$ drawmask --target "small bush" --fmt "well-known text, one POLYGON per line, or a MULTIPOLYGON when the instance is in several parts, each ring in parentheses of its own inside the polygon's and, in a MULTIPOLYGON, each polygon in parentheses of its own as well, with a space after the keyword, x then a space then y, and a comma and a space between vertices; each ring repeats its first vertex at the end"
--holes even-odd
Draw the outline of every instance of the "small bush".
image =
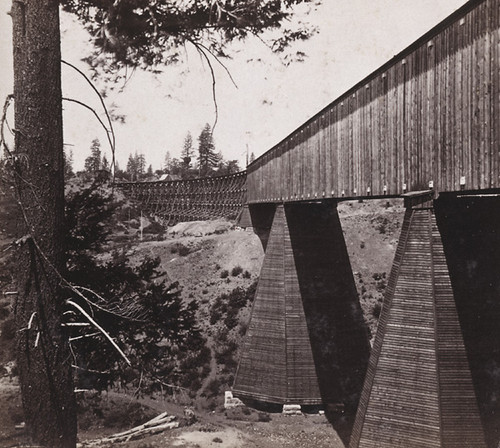
POLYGON ((234 357, 235 352, 236 354, 237 344, 233 341, 228 341, 224 347, 220 347, 219 351, 216 351, 215 355, 215 359, 217 364, 225 366, 226 369, 236 368, 237 362, 234 357))
POLYGON ((143 228, 143 233, 152 234, 163 234, 165 231, 164 227, 160 224, 156 222, 151 222, 149 225, 143 228))
POLYGON ((211 380, 206 387, 204 392, 207 397, 211 397, 218 396, 220 393, 220 389, 221 385, 220 381, 216 378, 212 380, 211 380))
POLYGON ((222 316, 222 314, 219 309, 212 308, 210 312, 210 325, 214 325, 221 320, 222 316))
POLYGON ((238 331, 239 335, 243 337, 245 335, 248 328, 248 324, 243 322, 241 322, 238 331))
POLYGON ((269 422, 271 421, 271 417, 269 413, 263 412, 259 412, 258 415, 258 421, 261 422, 269 422))
POLYGON ((173 245, 170 250, 172 254, 178 253, 180 257, 181 256, 187 256, 190 252, 191 254, 191 249, 187 246, 181 243, 177 243, 173 245))
POLYGON ((224 321, 224 323, 228 329, 232 329, 238 325, 237 310, 231 309, 224 321))
POLYGON ((374 304, 372 308, 372 315, 376 318, 378 319, 380 315, 382 306, 382 304, 378 302, 374 304))
POLYGON ((378 217, 372 220, 372 222, 376 230, 381 234, 386 234, 389 223, 389 220, 385 217, 378 217))
POLYGON ((228 277, 229 275, 229 274, 228 270, 223 270, 222 272, 221 270, 220 277, 221 278, 223 279, 228 277))
POLYGON ((239 275, 243 272, 243 268, 242 267, 238 265, 238 266, 233 267, 232 272, 231 270, 231 274, 234 278, 235 277, 239 275))
POLYGON ((251 277, 251 275, 249 271, 247 269, 243 274, 243 278, 248 279, 252 278, 251 277))

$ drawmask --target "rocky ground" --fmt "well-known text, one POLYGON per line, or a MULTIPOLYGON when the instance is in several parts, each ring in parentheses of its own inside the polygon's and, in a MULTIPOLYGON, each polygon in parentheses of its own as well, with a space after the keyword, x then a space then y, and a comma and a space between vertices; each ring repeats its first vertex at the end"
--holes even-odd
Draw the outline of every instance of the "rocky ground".
MULTIPOLYGON (((140 448, 165 447, 250 447, 267 448, 290 447, 344 447, 337 432, 324 415, 306 414, 299 416, 284 416, 279 413, 258 411, 248 408, 236 411, 225 411, 222 405, 223 397, 219 396, 214 405, 210 406, 200 398, 190 401, 182 397, 167 401, 151 398, 140 401, 125 394, 116 393, 99 400, 99 406, 88 404, 81 414, 81 423, 90 418, 96 421, 81 425, 79 436, 81 441, 92 439, 125 429, 136 423, 117 412, 130 409, 134 405, 138 416, 146 420, 165 410, 178 417, 182 427, 120 446, 140 448), (184 417, 185 405, 192 408, 196 416, 195 423, 188 425, 184 417)), ((199 302, 199 318, 212 350, 216 350, 220 335, 224 330, 224 320, 218 320, 212 325, 214 304, 222 293, 229 293, 236 288, 248 288, 258 277, 264 254, 259 238, 250 231, 233 227, 230 223, 219 221, 180 224, 161 236, 146 236, 141 240, 137 225, 132 229, 125 223, 126 232, 119 235, 119 240, 128 239, 130 257, 138 259, 146 254, 160 257, 162 267, 171 279, 179 282, 184 300, 195 300, 199 302)), ((395 250, 403 215, 402 204, 396 200, 348 202, 339 205, 339 211, 354 275, 366 321, 374 334, 382 298, 395 250)), ((20 446, 23 441, 23 430, 15 428, 23 421, 19 392, 16 381, 5 369, 0 384, 0 447, 20 446)), ((239 323, 228 335, 236 341, 241 341, 249 314, 249 307, 238 314, 239 323)), ((223 374, 226 381, 230 376, 223 367, 213 362, 208 381, 212 381, 223 374)), ((5 238, 3 247, 9 242, 5 238)))

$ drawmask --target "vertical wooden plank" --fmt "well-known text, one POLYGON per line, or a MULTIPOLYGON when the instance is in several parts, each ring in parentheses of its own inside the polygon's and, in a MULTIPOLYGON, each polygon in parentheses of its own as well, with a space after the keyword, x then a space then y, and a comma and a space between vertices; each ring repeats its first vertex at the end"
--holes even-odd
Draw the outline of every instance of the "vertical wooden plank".
POLYGON ((407 183, 405 168, 406 140, 405 123, 406 123, 405 104, 406 97, 405 94, 406 84, 405 79, 406 65, 403 61, 398 64, 396 75, 397 77, 396 81, 397 97, 396 109, 397 111, 396 121, 397 131, 397 141, 395 149, 398 171, 398 184, 395 189, 395 193, 403 193, 402 187, 403 183, 407 183))
POLYGON ((358 106, 358 95, 353 93, 351 101, 351 117, 352 147, 352 151, 353 155, 352 160, 352 167, 353 175, 349 187, 349 196, 353 196, 359 184, 361 169, 361 163, 360 120, 360 116, 361 112, 358 106))
POLYGON ((388 129, 389 129, 387 141, 387 161, 388 159, 386 184, 388 189, 387 194, 394 194, 400 191, 397 186, 400 184, 399 171, 399 162, 397 157, 398 137, 398 91, 396 83, 397 75, 397 64, 388 70, 386 79, 388 95, 386 108, 388 129))
POLYGON ((301 129, 298 136, 299 146, 300 150, 301 168, 300 191, 300 198, 303 199, 304 197, 306 186, 306 180, 307 176, 310 171, 310 160, 307 156, 307 152, 305 146, 305 135, 304 129, 301 129))
POLYGON ((488 0, 489 13, 491 20, 490 24, 491 38, 490 54, 491 66, 491 116, 490 127, 491 131, 490 150, 492 163, 491 178, 492 186, 500 187, 500 126, 496 125, 500 119, 500 25, 500 10, 497 0, 488 0))
POLYGON ((313 177, 307 192, 308 197, 314 197, 315 192, 317 192, 320 179, 320 128, 321 130, 320 121, 321 117, 317 117, 312 124, 311 134, 312 134, 310 139, 312 142, 311 146, 312 158, 314 165, 312 168, 313 177))
POLYGON ((328 160, 327 154, 328 150, 328 144, 330 128, 330 111, 326 110, 322 116, 321 139, 321 157, 320 161, 321 165, 321 180, 318 192, 318 197, 323 197, 323 192, 327 190, 327 186, 328 182, 327 180, 328 160))
POLYGON ((371 83, 371 97, 372 103, 371 118, 372 140, 372 165, 378 173, 376 177, 371 173, 369 180, 372 194, 382 193, 382 180, 385 175, 385 167, 382 158, 380 123, 381 123, 383 114, 383 94, 381 90, 381 78, 379 74, 371 83))
POLYGON ((426 114, 427 120, 424 130, 427 136, 427 139, 423 149, 426 157, 427 171, 429 178, 433 179, 437 188, 441 189, 440 180, 435 174, 433 162, 434 162, 433 154, 436 152, 435 131, 435 125, 437 117, 436 105, 435 76, 436 66, 435 64, 436 44, 433 38, 432 45, 428 46, 426 54, 427 64, 426 62, 427 73, 426 71, 427 83, 426 81, 427 90, 426 94, 427 110, 426 114))
POLYGON ((341 160, 339 155, 340 149, 340 125, 341 121, 339 115, 339 106, 338 104, 331 109, 330 117, 331 129, 331 142, 330 146, 331 154, 331 158, 332 174, 330 190, 326 193, 331 194, 333 190, 333 195, 338 195, 339 191, 340 179, 340 162, 341 160))
POLYGON ((377 136, 374 132, 373 121, 373 110, 375 106, 374 103, 373 90, 375 87, 371 81, 365 88, 365 111, 366 109, 365 128, 366 126, 364 137, 366 148, 364 156, 366 160, 364 173, 361 187, 360 195, 366 195, 367 189, 368 187, 372 188, 372 177, 379 179, 380 177, 380 171, 378 162, 374 164, 374 147, 376 147, 375 141, 377 136))
POLYGON ((452 184, 453 171, 454 167, 454 159, 455 155, 454 151, 455 143, 455 131, 454 108, 454 41, 454 36, 451 29, 446 29, 447 43, 447 54, 446 81, 446 113, 446 136, 444 148, 445 153, 446 181, 446 188, 449 189, 452 184))
POLYGON ((294 199, 297 191, 298 185, 299 166, 297 158, 297 152, 295 144, 294 137, 292 136, 289 141, 289 150, 291 154, 292 164, 292 177, 293 179, 292 184, 292 188, 290 192, 291 199, 294 199))
POLYGON ((473 62, 474 53, 473 44, 473 25, 470 13, 464 20, 465 22, 463 28, 464 28, 466 44, 466 52, 464 58, 466 62, 465 73, 467 77, 465 84, 465 96, 464 100, 467 101, 466 114, 465 118, 466 122, 466 128, 464 132, 466 136, 467 162, 466 166, 467 170, 466 176, 467 176, 466 184, 468 189, 473 188, 475 177, 475 158, 474 154, 475 148, 473 142, 473 132, 474 128, 473 123, 474 118, 473 107, 474 78, 475 74, 473 62))
POLYGON ((479 26, 477 14, 477 10, 473 10, 471 15, 472 29, 473 73, 471 73, 472 91, 472 139, 473 155, 472 159, 473 163, 473 178, 472 187, 475 189, 481 189, 481 173, 482 159, 481 136, 480 109, 480 100, 479 75, 480 71, 479 60, 479 45, 477 38, 479 26))
POLYGON ((325 182, 324 186, 324 190, 326 197, 329 197, 333 188, 333 168, 332 163, 335 150, 333 143, 334 136, 333 107, 330 107, 326 113, 326 129, 324 143, 325 182))
POLYGON ((488 31, 488 25, 489 19, 488 14, 487 3, 485 2, 480 6, 481 18, 481 32, 482 36, 480 40, 481 44, 481 55, 482 77, 481 91, 482 105, 482 120, 483 128, 482 132, 483 136, 482 143, 483 158, 484 162, 482 170, 483 174, 482 179, 482 188, 490 188, 491 184, 491 166, 490 139, 491 115, 490 106, 491 98, 490 94, 491 88, 491 80, 490 76, 491 72, 490 63, 490 35, 488 31))
POLYGON ((457 143, 455 149, 459 154, 458 164, 455 168, 455 174, 453 182, 455 188, 458 188, 461 174, 465 172, 466 168, 467 153, 464 136, 464 110, 467 106, 464 102, 464 57, 465 57, 463 49, 464 45, 464 36, 463 31, 464 25, 459 24, 454 27, 458 49, 455 60, 456 61, 455 72, 455 87, 457 92, 455 105, 457 129, 457 143))

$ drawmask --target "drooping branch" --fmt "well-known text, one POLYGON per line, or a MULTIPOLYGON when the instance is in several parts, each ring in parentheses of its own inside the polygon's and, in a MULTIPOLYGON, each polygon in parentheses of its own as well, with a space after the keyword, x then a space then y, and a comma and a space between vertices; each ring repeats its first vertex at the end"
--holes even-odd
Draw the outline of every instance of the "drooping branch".
POLYGON ((7 113, 11 103, 14 99, 14 95, 13 94, 9 94, 6 98, 4 103, 2 116, 0 122, 0 144, 8 155, 10 157, 12 157, 12 154, 6 143, 4 132, 4 127, 7 122, 7 113))
POLYGON ((103 98, 101 94, 97 89, 90 79, 78 68, 72 64, 64 60, 61 60, 62 63, 72 68, 80 74, 87 82, 91 87, 98 97, 101 103, 103 109, 106 115, 109 127, 109 131, 107 128, 107 133, 111 133, 110 143, 112 154, 112 172, 115 173, 115 157, 116 143, 116 139, 112 122, 111 118, 103 98))
POLYGON ((113 153, 113 161, 114 159, 114 144, 111 136, 112 134, 114 139, 114 134, 108 129, 96 111, 91 107, 81 101, 72 98, 62 97, 63 101, 65 101, 72 102, 78 104, 83 107, 92 112, 103 128, 105 129, 108 141, 108 142, 113 153))
POLYGON ((215 116, 214 123, 212 126, 212 133, 215 128, 217 124, 218 120, 218 106, 216 94, 216 79, 214 70, 210 59, 203 48, 190 38, 185 38, 194 45, 199 54, 207 63, 211 74, 212 84, 212 94, 215 112, 215 116))
POLYGON ((103 334, 118 352, 130 367, 132 364, 125 354, 108 333, 78 304, 72 300, 68 299, 65 303, 72 306, 76 309, 97 329, 103 334))

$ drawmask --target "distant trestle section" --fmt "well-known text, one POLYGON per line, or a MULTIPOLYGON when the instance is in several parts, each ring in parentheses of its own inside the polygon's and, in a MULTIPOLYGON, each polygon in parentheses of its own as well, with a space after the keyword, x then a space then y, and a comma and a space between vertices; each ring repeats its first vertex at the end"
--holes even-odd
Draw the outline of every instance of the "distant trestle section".
POLYGON ((500 27, 499 0, 472 0, 410 46, 352 88, 248 166, 248 203, 294 201, 330 198, 395 195, 432 188, 438 191, 476 190, 500 187, 500 70, 500 27))
POLYGON ((230 175, 187 180, 171 181, 137 182, 125 182, 116 184, 126 196, 141 203, 145 210, 169 225, 182 221, 204 220, 219 218, 236 219, 246 201, 246 171, 230 175))

